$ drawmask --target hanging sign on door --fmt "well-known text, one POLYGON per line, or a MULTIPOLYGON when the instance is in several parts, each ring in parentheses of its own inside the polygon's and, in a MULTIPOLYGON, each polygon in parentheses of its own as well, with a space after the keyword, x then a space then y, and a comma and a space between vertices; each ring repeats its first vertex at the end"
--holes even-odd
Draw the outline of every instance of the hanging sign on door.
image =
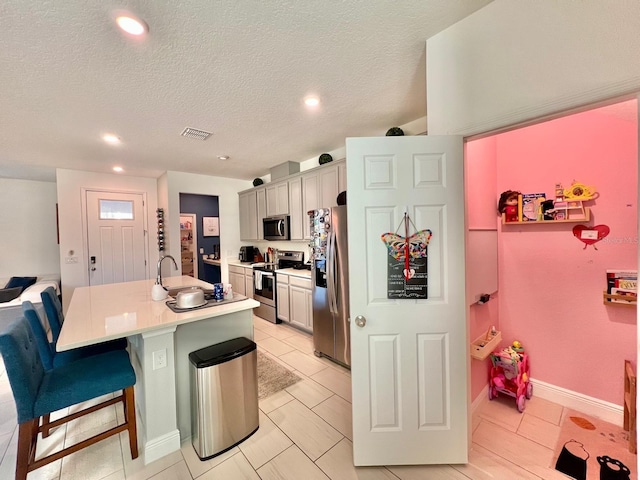
POLYGON ((388 256, 387 299, 428 299, 427 246, 432 236, 432 232, 428 229, 417 231, 409 236, 409 224, 416 230, 408 215, 404 214, 405 233, 404 237, 395 233, 386 233, 381 236, 382 240, 386 245, 388 250, 388 256))

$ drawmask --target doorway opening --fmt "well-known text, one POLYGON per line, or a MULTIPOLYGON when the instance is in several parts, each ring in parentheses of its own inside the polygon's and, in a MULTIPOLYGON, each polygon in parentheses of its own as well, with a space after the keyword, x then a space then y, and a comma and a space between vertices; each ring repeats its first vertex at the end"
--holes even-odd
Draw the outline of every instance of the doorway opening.
POLYGON ((197 231, 196 214, 186 213, 181 213, 180 218, 181 257, 182 271, 182 275, 198 278, 197 245, 197 231))
POLYGON ((180 193, 181 250, 184 263, 182 267, 183 275, 189 275, 209 283, 221 283, 221 271, 219 263, 220 251, 219 200, 218 196, 184 193, 180 193), (190 224, 188 229, 182 229, 186 224, 183 219, 190 224))
MULTIPOLYGON (((467 175, 467 213, 470 227, 497 229, 499 291, 488 304, 472 306, 469 320, 471 340, 495 325, 502 333, 503 347, 518 339, 528 352, 532 365, 535 394, 561 404, 566 401, 568 391, 606 409, 607 404, 622 405, 624 359, 636 360, 636 309, 624 309, 603 302, 603 292, 607 290, 606 271, 610 269, 638 270, 638 212, 638 101, 634 98, 468 141, 466 145, 465 163, 473 170, 467 175), (545 199, 556 200, 557 184, 568 190, 576 182, 596 189, 597 197, 583 203, 590 211, 590 217, 574 223, 542 223, 504 224, 497 214, 497 201, 503 191, 514 190, 524 194, 545 194, 545 199), (581 240, 579 231, 586 229, 598 232, 605 225, 610 233, 590 244, 581 240), (561 367, 558 352, 571 352, 561 367)), ((480 398, 487 383, 485 362, 471 360, 471 399, 480 398)))

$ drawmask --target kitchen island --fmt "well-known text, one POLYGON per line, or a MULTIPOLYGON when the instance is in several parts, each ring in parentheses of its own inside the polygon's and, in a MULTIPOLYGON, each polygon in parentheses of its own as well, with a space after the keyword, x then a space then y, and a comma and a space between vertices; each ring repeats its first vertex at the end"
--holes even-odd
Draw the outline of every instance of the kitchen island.
MULTIPOLYGON (((241 336, 253 339, 253 309, 260 303, 235 293, 233 299, 242 298, 237 301, 175 314, 163 301, 153 301, 150 295, 154 280, 141 281, 75 288, 56 348, 61 351, 125 337, 129 340, 131 361, 136 373, 136 404, 138 409, 139 429, 145 465, 181 448, 180 443, 191 438, 190 412, 189 353, 203 347, 241 336)), ((200 286, 210 289, 211 285, 188 276, 165 278, 165 287, 200 286)))

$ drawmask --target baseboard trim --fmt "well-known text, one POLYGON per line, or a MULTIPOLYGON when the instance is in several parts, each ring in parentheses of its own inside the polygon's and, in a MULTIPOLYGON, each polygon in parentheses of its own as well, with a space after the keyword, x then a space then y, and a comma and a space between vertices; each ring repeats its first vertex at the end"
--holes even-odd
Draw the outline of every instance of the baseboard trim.
POLYGON ((159 459, 176 451, 180 450, 181 445, 180 438, 180 433, 178 429, 175 430, 146 442, 144 446, 144 464, 147 465, 154 461, 159 459))
POLYGON ((477 409, 485 398, 488 398, 488 384, 484 386, 484 387, 481 391, 472 402, 471 405, 470 411, 471 415, 474 415, 477 409))
POLYGON ((531 382, 533 385, 533 395, 556 403, 568 408, 596 417, 613 424, 622 426, 623 422, 623 407, 618 405, 553 385, 532 378, 531 382))
MULTIPOLYGON (((531 382, 533 385, 533 396, 541 398, 589 415, 619 426, 623 426, 623 407, 618 405, 560 387, 541 381, 532 378, 531 382)), ((488 395, 488 386, 487 384, 471 403, 471 414, 473 415, 480 404, 488 395)))

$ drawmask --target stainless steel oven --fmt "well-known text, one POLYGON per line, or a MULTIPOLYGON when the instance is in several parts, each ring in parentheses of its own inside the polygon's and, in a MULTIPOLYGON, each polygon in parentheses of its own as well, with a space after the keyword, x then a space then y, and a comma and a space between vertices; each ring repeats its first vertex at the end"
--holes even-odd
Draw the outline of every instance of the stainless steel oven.
POLYGON ((271 264, 253 265, 254 299, 260 302, 260 306, 254 310, 256 315, 273 323, 279 323, 276 316, 276 298, 275 265, 271 264))
POLYGON ((299 268, 303 266, 304 256, 304 252, 290 251, 278 251, 276 259, 277 263, 259 263, 253 265, 254 299, 260 302, 260 306, 253 310, 256 315, 273 323, 282 323, 277 317, 276 304, 276 281, 275 272, 277 268, 299 268))

